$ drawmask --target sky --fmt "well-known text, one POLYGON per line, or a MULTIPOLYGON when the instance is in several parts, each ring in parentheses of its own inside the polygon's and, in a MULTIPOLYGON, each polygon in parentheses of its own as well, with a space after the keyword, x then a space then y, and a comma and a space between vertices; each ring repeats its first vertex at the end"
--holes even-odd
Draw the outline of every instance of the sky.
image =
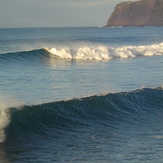
POLYGON ((4 28, 25 27, 74 27, 95 26, 99 26, 106 25, 106 23, 111 14, 118 3, 125 1, 126 0, 0 0, 0 28, 4 28))

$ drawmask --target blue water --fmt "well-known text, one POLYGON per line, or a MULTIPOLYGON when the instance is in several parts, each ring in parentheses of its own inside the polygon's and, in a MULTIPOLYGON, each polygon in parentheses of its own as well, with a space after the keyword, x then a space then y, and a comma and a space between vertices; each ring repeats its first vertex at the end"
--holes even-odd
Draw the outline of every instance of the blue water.
POLYGON ((162 118, 163 114, 163 91, 162 87, 163 83, 163 27, 125 28, 115 28, 80 27, 76 28, 28 28, 0 29, 0 140, 0 158, 1 162, 84 162, 163 162, 162 149, 163 132, 162 128, 163 124, 162 118))

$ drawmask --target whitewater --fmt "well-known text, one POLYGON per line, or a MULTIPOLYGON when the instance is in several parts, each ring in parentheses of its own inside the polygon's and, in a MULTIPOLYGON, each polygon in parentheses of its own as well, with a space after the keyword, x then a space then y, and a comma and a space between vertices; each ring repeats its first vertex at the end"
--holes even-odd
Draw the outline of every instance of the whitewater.
POLYGON ((124 28, 72 27, 70 28, 18 28, 0 29, 0 140, 0 162, 8 163, 35 162, 109 162, 113 163, 122 162, 149 162, 163 162, 162 150, 163 130, 163 73, 163 27, 124 28))
POLYGON ((163 55, 163 43, 151 45, 149 46, 125 46, 116 48, 114 47, 109 47, 102 45, 95 44, 91 45, 90 43, 77 43, 80 45, 78 48, 76 43, 75 47, 72 46, 70 47, 63 46, 49 49, 45 49, 49 52, 61 58, 66 59, 71 59, 90 60, 107 60, 119 58, 128 58, 148 56, 163 55), (86 44, 84 45, 81 46, 81 44, 86 44))

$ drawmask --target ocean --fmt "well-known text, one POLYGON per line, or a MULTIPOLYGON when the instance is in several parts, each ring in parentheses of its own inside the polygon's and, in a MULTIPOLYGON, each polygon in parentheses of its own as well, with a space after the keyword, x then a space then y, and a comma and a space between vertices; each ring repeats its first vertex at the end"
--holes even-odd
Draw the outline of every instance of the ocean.
POLYGON ((155 162, 159 163, 163 162, 163 27, 137 27, 109 28, 87 27, 69 27, 57 28, 1 28, 0 31, 0 162, 4 163, 55 162, 74 162, 81 163, 85 162, 116 163, 135 163, 142 162, 151 163, 155 162))

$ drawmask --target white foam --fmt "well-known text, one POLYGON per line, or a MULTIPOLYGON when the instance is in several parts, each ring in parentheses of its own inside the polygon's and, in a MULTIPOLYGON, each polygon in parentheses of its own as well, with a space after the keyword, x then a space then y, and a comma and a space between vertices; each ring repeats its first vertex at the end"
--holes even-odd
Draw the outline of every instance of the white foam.
POLYGON ((79 44, 71 46, 57 46, 50 49, 45 48, 52 54, 65 59, 72 59, 91 60, 108 60, 116 58, 130 58, 144 56, 148 56, 163 55, 163 43, 145 46, 131 46, 113 47, 108 47, 104 45, 90 44, 85 44, 81 44, 79 47, 79 44))

